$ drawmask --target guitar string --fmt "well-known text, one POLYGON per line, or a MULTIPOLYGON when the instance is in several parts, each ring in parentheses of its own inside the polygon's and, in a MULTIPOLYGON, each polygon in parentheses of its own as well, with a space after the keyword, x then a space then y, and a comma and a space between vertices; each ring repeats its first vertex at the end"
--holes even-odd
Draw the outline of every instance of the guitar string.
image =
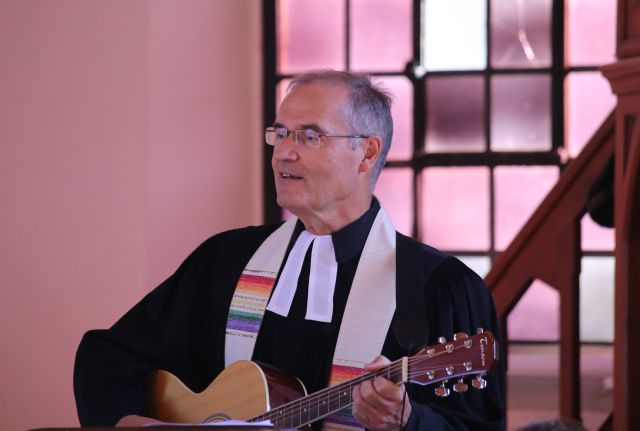
MULTIPOLYGON (((351 396, 351 387, 345 395, 339 396, 335 399, 329 399, 328 406, 321 407, 317 399, 318 404, 314 406, 310 400, 305 407, 305 403, 280 411, 280 414, 272 418, 274 425, 294 426, 299 427, 307 425, 332 414, 340 411, 349 406, 353 403, 351 396), (336 401, 339 403, 335 406, 331 405, 336 401), (327 409, 320 413, 321 408, 327 409)), ((446 379, 439 378, 431 383, 435 383, 446 379)), ((264 417, 264 419, 274 416, 267 413, 264 417)), ((444 368, 433 368, 430 370, 444 370, 444 368)), ((412 373, 412 376, 423 374, 419 372, 417 373, 412 373)))
MULTIPOLYGON (((386 374, 389 376, 402 371, 402 358, 393 362, 383 369, 375 373, 367 373, 339 385, 326 388, 308 396, 285 404, 249 420, 249 422, 253 422, 268 419, 274 419, 278 421, 284 420, 287 426, 292 419, 298 419, 300 423, 303 414, 307 414, 307 410, 314 402, 318 403, 316 407, 319 417, 296 426, 301 426, 332 414, 341 410, 349 406, 353 403, 351 393, 354 386, 363 382, 386 374), (326 414, 320 415, 319 411, 321 407, 319 403, 323 398, 328 398, 329 408, 326 414), (342 406, 340 392, 349 389, 343 397, 348 396, 347 403, 342 406), (331 401, 338 401, 339 407, 331 409, 331 401)), ((415 356, 407 359, 410 365, 415 366, 437 357, 452 353, 445 349, 428 356, 415 356)), ((414 377, 427 374, 432 371, 445 370, 446 367, 438 366, 440 367, 427 368, 416 371, 410 371, 407 376, 414 377)), ((453 351, 466 347, 463 343, 453 347, 453 351)), ((435 383, 446 379, 441 378, 432 382, 435 383)), ((465 374, 474 374, 478 372, 470 371, 465 374)), ((451 365, 463 365, 464 363, 448 364, 451 365)))
MULTIPOLYGON (((398 372, 397 368, 400 366, 400 372, 402 367, 402 359, 400 359, 374 374, 367 373, 337 386, 330 387, 298 400, 288 403, 262 415, 256 417, 255 420, 273 417, 278 421, 282 420, 289 421, 295 418, 302 422, 302 414, 307 414, 306 410, 301 410, 302 407, 309 408, 314 401, 319 403, 322 394, 326 399, 325 392, 328 396, 330 405, 332 400, 331 396, 342 391, 346 388, 350 390, 341 396, 348 395, 347 402, 344 406, 340 405, 342 400, 340 394, 332 401, 339 401, 339 407, 331 409, 321 415, 321 417, 325 417, 333 413, 341 410, 352 404, 351 393, 352 387, 365 381, 385 374, 389 375, 398 372)), ((427 357, 413 357, 408 359, 412 365, 416 365, 421 362, 425 362, 435 357, 453 353, 446 350, 443 350, 427 357)), ((443 370, 447 367, 437 367, 407 373, 412 377, 418 376, 433 371, 443 370)), ((466 347, 464 345, 454 346, 454 350, 466 347)), ((449 365, 462 365, 465 363, 451 363, 449 365)), ((471 371, 462 375, 478 373, 471 371)), ((441 378, 432 382, 447 380, 441 378)), ((318 420, 320 418, 315 418, 308 423, 318 420)), ((320 405, 316 406, 319 413, 320 405)))
MULTIPOLYGON (((349 388, 348 394, 350 395, 352 387, 365 381, 386 374, 390 377, 391 374, 395 375, 402 370, 402 359, 393 362, 382 370, 375 373, 366 373, 341 384, 323 389, 303 398, 287 403, 261 415, 254 418, 257 420, 264 418, 274 417, 279 420, 282 419, 289 419, 301 414, 300 408, 305 405, 309 406, 317 402, 317 408, 320 409, 320 401, 326 399, 330 408, 332 400, 340 402, 340 392, 349 388)), ((349 396, 349 403, 343 406, 339 406, 337 410, 333 410, 330 414, 346 408, 352 402, 349 396)))

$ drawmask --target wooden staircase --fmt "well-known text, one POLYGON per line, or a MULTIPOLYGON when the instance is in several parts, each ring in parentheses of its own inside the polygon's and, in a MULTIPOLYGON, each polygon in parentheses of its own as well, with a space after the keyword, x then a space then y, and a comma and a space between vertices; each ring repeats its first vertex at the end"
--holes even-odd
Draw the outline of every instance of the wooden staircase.
POLYGON ((640 392, 633 390, 640 387, 640 314, 637 309, 640 304, 640 2, 636 0, 618 0, 617 62, 601 69, 618 98, 616 109, 604 122, 577 158, 569 163, 556 185, 503 254, 499 256, 485 280, 492 292, 504 332, 507 317, 534 279, 539 279, 558 290, 560 297, 560 337, 559 412, 561 417, 579 420, 581 415, 580 385, 579 280, 581 256, 580 235, 580 221, 585 212, 588 193, 594 181, 603 170, 611 157, 615 158, 614 222, 616 231, 615 264, 615 318, 613 412, 599 429, 619 431, 640 430, 640 392))
POLYGON ((560 297, 560 335, 559 412, 562 417, 580 418, 579 331, 579 280, 581 255, 580 222, 585 213, 588 194, 594 182, 602 172, 612 156, 614 148, 614 117, 611 113, 577 158, 569 163, 557 183, 507 249, 497 260, 485 278, 486 283, 492 291, 498 314, 503 324, 503 333, 506 333, 506 318, 534 280, 539 279, 558 290, 560 297))

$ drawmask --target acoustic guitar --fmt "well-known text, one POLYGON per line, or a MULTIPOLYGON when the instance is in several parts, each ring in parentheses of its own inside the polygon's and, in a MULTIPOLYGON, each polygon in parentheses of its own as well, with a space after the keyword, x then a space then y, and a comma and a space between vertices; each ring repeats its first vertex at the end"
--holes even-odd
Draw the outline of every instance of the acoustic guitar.
POLYGON ((381 376, 399 385, 409 382, 424 385, 440 383, 435 390, 436 395, 443 397, 450 395, 450 390, 446 383, 453 379, 452 389, 456 392, 464 392, 469 388, 463 377, 473 376, 471 383, 474 388, 483 389, 487 382, 481 377, 490 370, 498 357, 497 345, 492 333, 480 332, 470 337, 463 333, 456 333, 453 340, 448 342, 443 338, 439 339, 440 344, 425 347, 414 356, 398 359, 375 373, 367 372, 350 380, 308 395, 302 383, 297 379, 264 365, 244 360, 235 362, 228 367, 202 392, 194 393, 176 377, 166 371, 156 371, 150 380, 148 399, 153 416, 165 422, 200 423, 234 419, 252 422, 269 420, 277 428, 299 428, 322 419, 352 405, 352 389, 363 382, 381 376))

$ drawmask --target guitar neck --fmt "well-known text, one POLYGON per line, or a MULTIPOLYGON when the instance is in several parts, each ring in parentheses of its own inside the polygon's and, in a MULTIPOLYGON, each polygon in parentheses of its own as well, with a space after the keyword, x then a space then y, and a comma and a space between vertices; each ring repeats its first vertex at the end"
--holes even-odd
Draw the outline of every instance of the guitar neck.
POLYGON ((298 428, 317 421, 348 407, 353 403, 352 396, 352 391, 354 387, 368 380, 372 380, 377 377, 382 377, 397 384, 407 383, 407 372, 408 366, 407 358, 404 357, 374 373, 367 373, 337 385, 329 387, 297 400, 287 403, 251 419, 250 422, 269 420, 277 428, 298 428))

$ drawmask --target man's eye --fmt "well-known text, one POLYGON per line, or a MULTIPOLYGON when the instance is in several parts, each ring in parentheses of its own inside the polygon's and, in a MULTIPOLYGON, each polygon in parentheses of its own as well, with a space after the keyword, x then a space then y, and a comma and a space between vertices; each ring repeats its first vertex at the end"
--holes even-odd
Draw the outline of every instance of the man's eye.
POLYGON ((285 129, 277 129, 276 131, 278 139, 286 139, 287 135, 288 135, 288 131, 285 129))
POLYGON ((305 129, 303 132, 303 139, 307 142, 314 142, 317 138, 317 133, 315 130, 309 129, 305 129))

